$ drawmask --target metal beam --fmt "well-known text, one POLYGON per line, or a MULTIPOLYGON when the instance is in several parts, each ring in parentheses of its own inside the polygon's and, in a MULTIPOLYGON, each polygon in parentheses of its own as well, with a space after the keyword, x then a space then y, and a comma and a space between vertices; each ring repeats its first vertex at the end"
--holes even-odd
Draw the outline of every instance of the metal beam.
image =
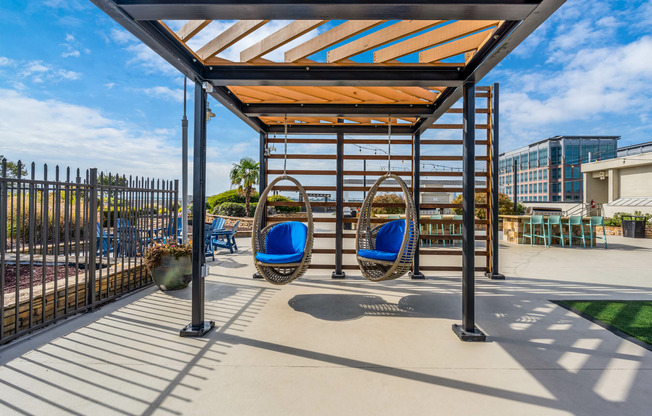
POLYGON ((278 116, 286 115, 293 116, 316 117, 386 117, 390 116, 397 117, 426 117, 431 115, 434 107, 429 104, 395 104, 391 105, 373 104, 253 104, 248 104, 244 103, 242 107, 242 111, 247 117, 278 116))
MULTIPOLYGON (((416 213, 416 220, 415 220, 417 229, 420 227, 420 197, 421 193, 420 174, 421 167, 420 158, 420 153, 421 149, 420 144, 420 133, 414 133, 414 146, 413 153, 414 157, 413 188, 413 195, 416 213)), ((413 279, 425 279, 425 277, 419 269, 420 265, 420 256, 419 249, 421 245, 419 240, 417 245, 413 263, 413 269, 409 276, 413 279)))
MULTIPOLYGON (((266 154, 267 142, 267 134, 261 130, 259 138, 259 195, 262 195, 264 191, 267 186, 267 158, 266 154)), ((264 228, 266 225, 266 220, 267 214, 263 212, 263 216, 261 222, 261 228, 264 228)), ((253 279, 261 279, 264 277, 256 271, 253 275, 253 279)))
POLYGON ((491 228, 490 235, 490 252, 491 256, 490 260, 490 271, 484 274, 488 277, 495 280, 504 280, 505 276, 499 272, 499 196, 499 84, 494 82, 492 90, 493 95, 492 100, 492 116, 493 114, 492 127, 491 154, 490 179, 491 198, 490 207, 491 228))
POLYGON ((214 321, 204 321, 204 281, 206 269, 204 252, 205 248, 204 234, 206 187, 206 118, 207 96, 200 82, 195 82, 194 119, 194 148, 193 171, 193 214, 192 291, 191 296, 192 302, 191 322, 179 332, 181 337, 195 337, 202 336, 214 327, 214 321))
POLYGON ((470 81, 463 85, 463 178, 464 184, 462 206, 463 211, 462 228, 462 325, 453 324, 453 330, 462 341, 485 341, 485 335, 475 327, 475 300, 474 296, 475 270, 475 145, 475 84, 470 81))
POLYGON ((433 19, 456 20, 480 20, 485 19, 508 20, 520 20, 526 17, 540 1, 534 0, 468 0, 448 1, 416 0, 401 2, 393 0, 369 0, 347 1, 340 0, 320 1, 286 0, 281 1, 263 0, 247 0, 243 1, 233 0, 196 0, 185 2, 174 0, 115 0, 115 3, 137 20, 197 20, 201 19, 224 20, 259 19, 278 19, 289 20, 318 18, 328 20, 361 20, 370 19, 393 20, 428 20, 433 19))
POLYGON ((242 111, 245 107, 243 103, 229 90, 225 87, 219 86, 214 88, 210 95, 248 125, 256 131, 260 133, 265 131, 266 127, 259 119, 249 117, 242 111))
POLYGON ((416 86, 426 88, 435 86, 442 87, 459 87, 465 79, 462 73, 461 66, 456 65, 444 66, 418 65, 343 65, 339 66, 318 64, 308 66, 275 64, 277 65, 223 65, 206 67, 201 75, 203 79, 211 81, 212 85, 233 86, 385 86, 395 87, 408 86, 412 87, 416 86))
MULTIPOLYGON (((335 134, 339 133, 348 134, 383 135, 387 135, 387 127, 384 123, 377 126, 361 126, 353 124, 349 125, 345 124, 325 124, 323 125, 288 125, 288 134, 335 134)), ((392 126, 392 135, 412 135, 413 130, 413 126, 392 126)), ((280 124, 278 125, 268 125, 266 131, 269 133, 284 133, 284 126, 280 124)))
MULTIPOLYGON (((343 160, 344 146, 344 132, 337 132, 336 157, 336 217, 335 232, 336 236, 335 241, 335 270, 332 274, 332 279, 341 279, 345 278, 345 273, 342 266, 343 232, 343 199, 344 195, 343 188, 343 174, 344 164, 343 160)), ((339 118, 338 123, 342 121, 339 118)))

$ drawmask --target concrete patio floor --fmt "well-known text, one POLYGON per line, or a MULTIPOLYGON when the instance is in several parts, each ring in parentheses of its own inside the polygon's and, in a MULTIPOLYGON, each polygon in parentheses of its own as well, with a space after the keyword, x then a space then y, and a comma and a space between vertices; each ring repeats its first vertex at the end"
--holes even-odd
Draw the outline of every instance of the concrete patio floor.
POLYGON ((247 238, 240 238, 240 253, 218 252, 206 285, 206 317, 216 321, 217 328, 203 338, 178 338, 179 330, 190 321, 190 289, 167 293, 149 288, 88 314, 72 319, 0 349, 0 414, 161 415, 342 415, 413 414, 436 415, 462 414, 531 415, 647 415, 652 410, 652 353, 550 302, 555 299, 652 299, 652 241, 609 237, 609 249, 547 248, 501 244, 501 270, 508 280, 493 281, 477 276, 476 314, 478 326, 488 334, 488 343, 461 343, 450 328, 461 319, 460 276, 428 274, 427 281, 400 280, 376 284, 355 276, 336 282, 324 273, 311 272, 304 278, 282 288, 251 279, 253 270, 247 238))

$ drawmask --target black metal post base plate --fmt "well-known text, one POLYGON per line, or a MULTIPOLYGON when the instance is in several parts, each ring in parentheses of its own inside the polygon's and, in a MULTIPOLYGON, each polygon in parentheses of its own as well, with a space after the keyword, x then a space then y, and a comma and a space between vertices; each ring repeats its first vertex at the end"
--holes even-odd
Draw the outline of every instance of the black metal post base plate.
POLYGON ((486 272, 485 275, 488 278, 494 280, 505 280, 505 276, 502 274, 498 273, 486 272))
POLYGON ((460 340, 466 342, 486 342, 486 335, 476 327, 474 327, 474 331, 472 332, 465 331, 462 326, 457 324, 453 324, 452 327, 453 330, 460 340))
POLYGON ((345 272, 342 271, 341 273, 332 272, 332 279, 345 279, 346 275, 345 272))
POLYGON ((263 279, 263 277, 260 273, 256 272, 258 273, 254 273, 252 277, 255 279, 263 279))
POLYGON ((423 273, 419 272, 415 273, 413 272, 409 272, 409 277, 414 280, 423 280, 425 279, 425 275, 423 273))
POLYGON ((215 321, 204 321, 202 325, 198 328, 193 328, 192 324, 189 324, 180 331, 180 337, 201 337, 208 333, 211 329, 215 327, 215 321))

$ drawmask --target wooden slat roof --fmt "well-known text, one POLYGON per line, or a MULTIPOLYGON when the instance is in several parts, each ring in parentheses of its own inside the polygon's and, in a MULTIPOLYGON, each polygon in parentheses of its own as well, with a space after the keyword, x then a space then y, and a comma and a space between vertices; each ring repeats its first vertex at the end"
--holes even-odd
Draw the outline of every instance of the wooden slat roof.
POLYGON ((363 125, 386 123, 388 116, 393 116, 395 123, 421 129, 426 128, 459 98, 459 88, 466 79, 480 80, 482 64, 490 69, 562 4, 565 0, 514 0, 412 1, 396 2, 376 0, 346 2, 337 0, 304 2, 291 0, 280 2, 269 0, 218 1, 196 0, 181 2, 170 0, 91 0, 180 70, 195 80, 208 81, 216 87, 212 95, 235 112, 250 125, 260 131, 276 124, 287 115, 292 124, 331 124, 339 118, 363 125), (513 33, 517 33, 513 42, 499 51, 498 47, 513 33), (248 107, 267 105, 258 115, 249 114, 248 107), (320 106, 316 114, 304 114, 304 106, 320 106))

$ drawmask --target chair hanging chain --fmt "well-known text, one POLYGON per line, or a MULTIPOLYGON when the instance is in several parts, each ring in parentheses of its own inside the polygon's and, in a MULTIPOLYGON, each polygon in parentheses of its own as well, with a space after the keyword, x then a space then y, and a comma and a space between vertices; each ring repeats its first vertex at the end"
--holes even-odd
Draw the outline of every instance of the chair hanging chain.
POLYGON ((286 172, 287 152, 287 127, 288 129, 287 122, 287 115, 286 113, 284 120, 284 163, 283 176, 287 176, 286 172))
POLYGON ((391 172, 391 114, 388 118, 388 176, 391 172))

